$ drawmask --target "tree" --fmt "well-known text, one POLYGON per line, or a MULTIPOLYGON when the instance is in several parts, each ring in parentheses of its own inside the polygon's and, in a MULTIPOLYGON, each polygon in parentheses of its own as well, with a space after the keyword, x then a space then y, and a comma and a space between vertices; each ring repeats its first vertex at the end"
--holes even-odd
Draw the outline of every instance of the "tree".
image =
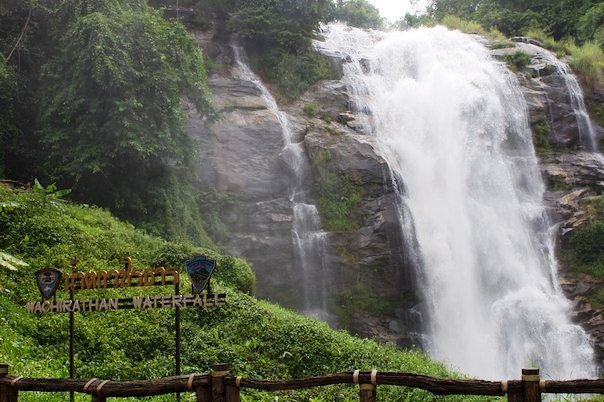
POLYGON ((57 36, 56 52, 41 70, 41 112, 39 139, 45 152, 43 165, 49 179, 72 189, 75 199, 109 208, 121 217, 138 224, 172 228, 170 232, 187 231, 186 227, 167 222, 165 209, 176 208, 177 214, 189 209, 200 226, 201 220, 199 207, 194 198, 182 193, 196 174, 190 174, 196 155, 195 146, 183 130, 184 114, 182 107, 183 97, 192 102, 204 116, 212 114, 203 55, 180 23, 165 20, 160 12, 148 7, 144 1, 99 0, 95 1, 74 0, 67 6, 62 2, 52 11, 65 25, 58 24, 49 30, 57 36))
POLYGON ((378 9, 366 0, 338 0, 332 16, 333 19, 345 22, 352 26, 363 28, 381 29, 384 25, 384 21, 381 17, 378 9))

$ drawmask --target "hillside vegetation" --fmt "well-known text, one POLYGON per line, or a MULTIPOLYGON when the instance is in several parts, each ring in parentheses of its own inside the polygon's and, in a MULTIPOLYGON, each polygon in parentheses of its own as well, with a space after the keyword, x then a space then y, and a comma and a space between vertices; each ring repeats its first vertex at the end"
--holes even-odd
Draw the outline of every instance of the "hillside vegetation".
MULTIPOLYGON (((111 216, 108 212, 95 207, 67 203, 45 191, 12 190, 0 184, 0 249, 30 264, 13 272, 0 267, 0 361, 10 363, 12 372, 25 376, 68 377, 68 314, 31 315, 25 312, 25 301, 40 300, 33 273, 41 267, 52 266, 67 270, 70 256, 78 256, 81 270, 96 270, 119 267, 122 256, 132 256, 134 267, 165 266, 182 267, 184 262, 196 253, 203 253, 218 259, 214 288, 228 293, 228 306, 218 309, 184 309, 182 315, 183 353, 183 373, 205 372, 216 362, 228 362, 235 374, 268 379, 301 377, 356 369, 406 371, 447 377, 450 373, 441 365, 416 352, 406 352, 368 340, 357 339, 344 332, 331 330, 327 325, 252 297, 254 277, 248 264, 243 260, 223 255, 211 249, 196 247, 188 244, 168 242, 145 234, 111 216)), ((76 363, 78 376, 125 380, 173 375, 173 310, 122 311, 82 313, 76 315, 76 363)), ((303 392, 282 393, 280 400, 311 400, 320 401, 355 400, 358 390, 353 387, 331 387, 303 392)), ((436 398, 426 393, 380 386, 380 400, 431 400, 436 398)), ((134 294, 137 290, 84 291, 89 298, 134 294)), ((275 400, 268 394, 244 391, 247 400, 275 400)), ((23 401, 38 401, 40 395, 23 393, 23 401)), ((44 401, 59 401, 63 397, 46 395, 44 401)), ((58 298, 66 298, 66 292, 61 289, 58 298)), ((173 400, 172 396, 153 400, 173 400)))

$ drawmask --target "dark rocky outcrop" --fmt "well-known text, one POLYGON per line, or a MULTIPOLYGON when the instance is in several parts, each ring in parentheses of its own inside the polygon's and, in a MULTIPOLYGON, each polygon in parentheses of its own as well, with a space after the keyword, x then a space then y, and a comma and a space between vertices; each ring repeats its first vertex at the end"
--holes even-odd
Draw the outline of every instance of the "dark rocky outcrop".
POLYGON ((201 164, 199 170, 203 188, 212 188, 233 198, 233 206, 220 217, 228 233, 228 240, 223 245, 230 253, 245 257, 253 264, 259 283, 258 296, 273 298, 285 305, 295 307, 298 292, 292 279, 297 274, 292 271, 292 251, 291 232, 293 216, 281 152, 283 145, 283 138, 280 123, 272 112, 268 109, 259 89, 251 82, 238 79, 232 75, 233 55, 231 47, 207 35, 196 33, 195 37, 199 45, 222 64, 220 68, 213 70, 209 77, 209 84, 219 116, 216 122, 209 124, 191 110, 186 130, 199 142, 201 164))

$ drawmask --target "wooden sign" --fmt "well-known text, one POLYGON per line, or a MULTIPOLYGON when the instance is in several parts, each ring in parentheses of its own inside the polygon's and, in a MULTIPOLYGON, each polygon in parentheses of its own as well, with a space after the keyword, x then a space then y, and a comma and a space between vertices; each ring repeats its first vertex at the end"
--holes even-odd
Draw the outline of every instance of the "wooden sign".
MULTIPOLYGON (((136 309, 140 310, 160 308, 175 308, 175 374, 180 375, 180 309, 186 307, 212 308, 224 306, 226 302, 226 293, 210 293, 210 278, 216 266, 216 261, 205 256, 196 256, 185 264, 192 284, 192 294, 180 294, 180 275, 178 269, 164 267, 144 269, 133 269, 131 260, 128 256, 122 260, 124 268, 85 272, 77 270, 77 257, 71 259, 72 272, 65 275, 55 268, 45 268, 37 271, 35 275, 39 291, 42 295, 42 301, 27 302, 26 311, 33 314, 46 313, 69 313, 69 368, 70 378, 75 378, 75 312, 111 311, 125 309, 136 309), (75 300, 75 290, 114 289, 160 286, 174 285, 174 295, 153 295, 135 296, 128 298, 108 298, 85 300, 75 300), (69 293, 69 300, 56 300, 56 292, 60 285, 63 275, 65 288, 69 293), (206 294, 201 292, 207 288, 206 294)), ((74 392, 70 391, 70 401, 74 402, 74 392)), ((177 392, 177 400, 180 401, 180 396, 177 392)))
POLYGON ((39 270, 35 273, 38 287, 42 295, 42 301, 29 302, 25 305, 28 313, 65 313, 99 311, 106 311, 126 309, 171 308, 192 307, 219 307, 226 304, 226 293, 200 293, 207 286, 216 265, 215 261, 204 256, 197 256, 185 264, 193 285, 193 294, 181 295, 179 291, 180 275, 178 269, 161 267, 145 269, 133 269, 130 257, 123 258, 124 268, 99 271, 79 271, 75 269, 76 259, 74 263, 74 268, 70 274, 64 274, 54 268, 46 268, 39 270), (112 298, 92 300, 76 300, 71 295, 70 300, 56 300, 56 292, 63 276, 66 290, 71 294, 76 290, 112 289, 136 287, 145 287, 171 285, 175 286, 175 295, 136 296, 129 298, 112 298), (55 301, 49 301, 51 297, 55 297, 55 301))
POLYGON ((125 288, 143 286, 152 286, 175 285, 180 283, 180 276, 178 270, 171 268, 166 269, 162 267, 150 269, 137 270, 133 269, 129 258, 124 259, 125 267, 120 270, 108 270, 93 272, 89 272, 75 271, 70 274, 65 276, 65 286, 66 290, 76 289, 85 290, 115 288, 125 288))
POLYGON ((147 296, 137 296, 129 298, 109 298, 89 300, 66 300, 29 302, 25 305, 28 313, 64 313, 79 312, 102 311, 112 311, 124 309, 135 309, 170 308, 203 307, 201 308, 216 307, 220 307, 226 304, 226 293, 214 293, 210 294, 161 295, 147 296))

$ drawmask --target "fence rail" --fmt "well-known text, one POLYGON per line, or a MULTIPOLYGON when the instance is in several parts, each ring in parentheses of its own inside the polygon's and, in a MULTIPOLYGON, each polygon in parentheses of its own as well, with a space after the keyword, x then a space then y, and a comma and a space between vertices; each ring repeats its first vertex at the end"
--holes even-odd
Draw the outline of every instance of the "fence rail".
POLYGON ((522 380, 493 381, 454 379, 445 379, 406 373, 353 371, 314 377, 280 381, 267 381, 243 378, 231 375, 227 364, 216 364, 210 373, 185 375, 149 380, 118 382, 98 379, 60 379, 28 378, 10 375, 8 365, 0 365, 0 402, 18 402, 19 391, 58 392, 77 392, 91 395, 92 402, 105 402, 107 397, 127 397, 148 396, 187 392, 194 392, 198 402, 239 402, 241 388, 245 388, 269 391, 293 390, 339 384, 356 384, 359 388, 359 397, 361 402, 375 402, 378 385, 391 385, 422 389, 438 395, 459 395, 508 396, 508 402, 540 402, 542 393, 588 394, 604 394, 604 379, 590 380, 554 381, 540 380, 539 369, 522 369, 522 380))

